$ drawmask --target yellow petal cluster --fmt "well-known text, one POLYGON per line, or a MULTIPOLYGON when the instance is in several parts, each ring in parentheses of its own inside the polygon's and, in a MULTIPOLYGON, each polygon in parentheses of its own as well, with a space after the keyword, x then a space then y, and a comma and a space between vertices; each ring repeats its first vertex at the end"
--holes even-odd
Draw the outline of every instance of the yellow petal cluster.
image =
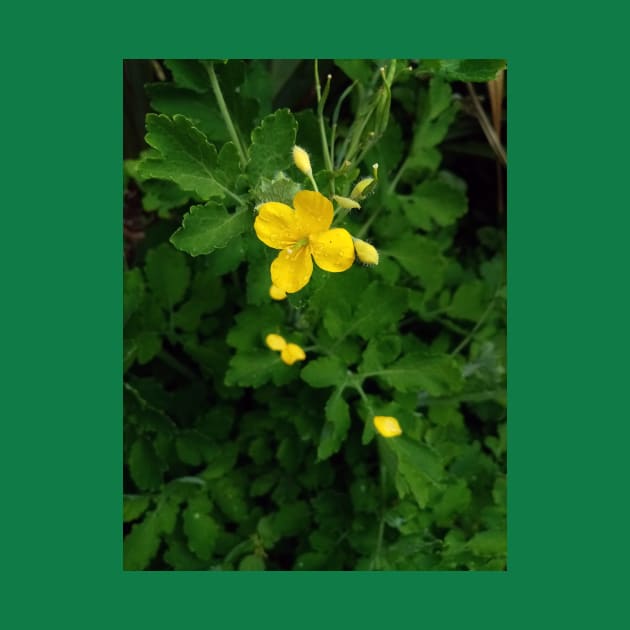
POLYGON ((299 345, 292 343, 287 343, 285 339, 281 336, 273 333, 267 335, 265 339, 265 343, 271 350, 280 352, 281 360, 288 365, 293 365, 295 362, 304 360, 306 357, 304 350, 299 345))
POLYGON ((402 430, 398 421, 396 418, 388 416, 375 416, 373 420, 374 425, 379 434, 387 438, 395 437, 402 434, 402 430))
POLYGON ((254 227, 257 237, 268 246, 281 251, 271 265, 271 276, 273 285, 286 293, 295 293, 304 287, 310 280, 313 269, 313 259, 321 269, 331 272, 341 272, 347 270, 354 263, 355 253, 352 237, 345 229, 340 228, 330 229, 333 218, 332 202, 318 192, 305 190, 297 193, 293 200, 293 208, 279 202, 268 202, 261 205, 254 223, 254 227))

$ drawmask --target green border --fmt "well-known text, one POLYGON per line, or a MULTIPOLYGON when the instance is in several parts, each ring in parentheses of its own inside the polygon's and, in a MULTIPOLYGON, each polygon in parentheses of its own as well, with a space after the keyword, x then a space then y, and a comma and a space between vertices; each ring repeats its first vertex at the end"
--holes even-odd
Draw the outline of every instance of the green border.
MULTIPOLYGON (((192 6, 127 3, 100 15, 95 7, 72 10, 64 7, 30 8, 28 18, 8 11, 6 26, 19 39, 5 59, 5 128, 10 175, 5 181, 4 315, 8 351, 5 414, 4 564, 13 590, 5 595, 5 613, 14 615, 12 627, 137 627, 170 628, 191 622, 232 627, 375 627, 435 624, 440 627, 510 627, 517 622, 563 628, 574 622, 614 617, 614 596, 622 593, 605 574, 624 545, 613 484, 621 476, 627 421, 620 422, 610 396, 623 391, 625 371, 614 371, 604 349, 616 346, 627 325, 614 299, 620 292, 626 230, 611 226, 626 196, 613 203, 605 186, 596 195, 581 186, 607 167, 617 178, 628 159, 588 151, 588 137, 617 132, 626 114, 601 74, 622 51, 589 55, 566 51, 558 37, 566 36, 568 14, 529 11, 509 21, 502 3, 481 12, 478 4, 360 6, 277 3, 227 9, 202 2, 192 6), (302 58, 317 52, 322 57, 501 57, 509 59, 510 160, 509 194, 509 369, 510 431, 509 571, 505 574, 417 573, 307 573, 303 574, 123 573, 121 564, 120 505, 121 462, 121 151, 122 58, 144 57, 302 58), (578 109, 589 98, 589 115, 578 109), (585 574, 598 569, 596 582, 585 574)), ((574 32, 591 18, 570 12, 574 32)), ((611 41, 621 35, 620 26, 605 27, 611 41)))

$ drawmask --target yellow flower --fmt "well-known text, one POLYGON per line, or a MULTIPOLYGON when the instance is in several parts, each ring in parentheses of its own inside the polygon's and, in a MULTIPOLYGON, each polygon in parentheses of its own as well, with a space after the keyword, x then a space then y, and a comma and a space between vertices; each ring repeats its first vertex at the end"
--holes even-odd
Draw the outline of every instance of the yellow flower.
POLYGON ((296 344, 292 343, 287 343, 285 339, 281 336, 276 334, 268 334, 265 339, 265 344, 272 350, 281 352, 281 360, 288 365, 292 365, 297 361, 303 361, 306 357, 304 350, 296 344))
POLYGON ((313 267, 311 255, 321 269, 331 272, 341 272, 347 270, 353 263, 355 255, 352 238, 346 230, 341 228, 329 229, 333 219, 333 208, 331 202, 320 193, 311 191, 300 191, 295 196, 293 202, 294 209, 282 203, 276 202, 268 202, 261 205, 253 226, 259 239, 272 248, 282 250, 271 264, 271 277, 274 285, 287 293, 295 293, 304 287, 311 278, 313 267))
POLYGON ((281 351, 285 348, 287 344, 285 340, 282 336, 275 334, 267 334, 265 341, 266 345, 272 350, 277 351, 281 351))
POLYGON ((277 300, 281 300, 286 299, 287 295, 285 291, 276 286, 272 284, 269 290, 269 294, 272 299, 277 300))
POLYGON ((376 429, 383 437, 389 438, 398 436, 402 434, 402 430, 396 418, 387 416, 374 416, 373 422, 376 429))

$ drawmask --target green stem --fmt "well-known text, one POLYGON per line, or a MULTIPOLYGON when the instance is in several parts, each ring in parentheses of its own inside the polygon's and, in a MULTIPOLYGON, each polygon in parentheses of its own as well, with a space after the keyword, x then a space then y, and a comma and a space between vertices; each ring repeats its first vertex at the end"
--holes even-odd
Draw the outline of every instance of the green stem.
POLYGON ((211 61, 206 68, 210 79, 210 83, 229 134, 239 154, 241 162, 241 166, 244 167, 247 161, 246 153, 243 147, 236 129, 226 105, 223 95, 214 70, 214 65, 211 61))
POLYGON ((382 210, 383 206, 379 206, 372 214, 365 223, 357 234, 357 238, 361 238, 367 231, 372 223, 378 216, 382 210))
MULTIPOLYGON (((314 67, 316 90, 318 102, 317 112, 322 146, 324 161, 327 169, 332 173, 333 171, 333 166, 326 135, 323 115, 323 111, 330 87, 331 76, 328 75, 323 97, 322 95, 318 69, 318 60, 314 59, 314 67)), ((331 182, 332 193, 334 194, 334 178, 331 182)))
POLYGON ((482 315, 471 331, 468 334, 456 347, 450 354, 453 356, 459 353, 472 339, 474 335, 479 329, 483 324, 491 312, 494 305, 495 297, 494 295, 491 301, 490 301, 482 315))
POLYGON ((183 376, 189 380, 193 381, 198 379, 198 375, 196 374, 167 351, 163 349, 158 356, 163 362, 172 368, 177 371, 183 376))

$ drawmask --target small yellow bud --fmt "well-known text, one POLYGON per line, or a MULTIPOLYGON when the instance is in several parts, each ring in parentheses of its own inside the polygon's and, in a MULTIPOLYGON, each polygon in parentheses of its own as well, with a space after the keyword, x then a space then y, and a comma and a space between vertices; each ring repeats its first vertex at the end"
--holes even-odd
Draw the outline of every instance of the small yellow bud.
POLYGON ((373 422, 376 429, 383 437, 389 438, 398 436, 402 434, 402 430, 396 418, 385 416, 374 416, 373 422))
POLYGON ((353 238, 353 243, 358 259, 363 263, 369 265, 378 265, 379 261, 379 254, 375 247, 368 243, 358 238, 353 238))
POLYGON ((348 209, 360 209, 360 204, 350 198, 344 197, 337 195, 333 195, 333 199, 343 208, 348 209))
POLYGON ((292 365, 297 361, 303 361, 306 357, 304 350, 299 346, 297 344, 289 343, 282 349, 281 354, 281 358, 284 363, 288 365, 292 365))
POLYGON ((297 145, 293 147, 293 160, 297 168, 307 176, 312 176, 312 169, 309 156, 307 152, 297 145))
POLYGON ((375 179, 371 177, 367 177, 360 180, 354 187, 350 195, 351 198, 356 199, 360 199, 363 195, 366 190, 371 186, 375 179))
POLYGON ((277 300, 281 300, 286 299, 287 295, 284 290, 272 284, 269 290, 269 294, 272 299, 277 300))
POLYGON ((265 341, 266 345, 272 350, 277 351, 281 351, 285 349, 287 345, 286 341, 282 336, 275 334, 267 334, 265 341))

